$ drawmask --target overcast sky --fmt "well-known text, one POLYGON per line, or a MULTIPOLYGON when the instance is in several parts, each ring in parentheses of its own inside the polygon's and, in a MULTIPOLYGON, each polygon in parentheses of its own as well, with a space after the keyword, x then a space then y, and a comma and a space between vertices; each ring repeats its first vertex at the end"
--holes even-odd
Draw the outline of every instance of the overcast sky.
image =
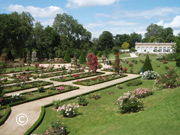
POLYGON ((143 35, 146 31, 147 26, 153 23, 163 26, 164 28, 168 27, 172 27, 176 36, 180 31, 180 0, 0 0, 0 13, 6 13, 8 14, 17 11, 19 14, 23 11, 31 13, 35 20, 41 22, 45 27, 48 25, 52 26, 54 18, 56 17, 56 14, 66 13, 73 16, 73 18, 78 20, 79 23, 83 25, 86 29, 92 33, 92 37, 98 37, 104 31, 110 31, 114 36, 117 34, 129 34, 133 32, 140 33, 143 35))

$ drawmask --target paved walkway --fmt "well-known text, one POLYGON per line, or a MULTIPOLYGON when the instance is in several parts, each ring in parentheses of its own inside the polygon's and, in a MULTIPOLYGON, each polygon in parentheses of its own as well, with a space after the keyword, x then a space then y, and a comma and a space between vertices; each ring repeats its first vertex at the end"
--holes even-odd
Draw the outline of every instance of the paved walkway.
MULTIPOLYGON (((5 135, 23 135, 37 120, 38 119, 41 112, 41 106, 51 103, 52 103, 53 100, 56 100, 61 99, 61 100, 65 99, 78 95, 85 93, 101 88, 117 83, 127 80, 135 78, 139 76, 139 75, 132 74, 128 74, 128 75, 129 76, 118 79, 95 85, 91 86, 84 86, 72 84, 75 86, 77 86, 81 88, 79 89, 64 93, 49 97, 41 99, 26 103, 11 107, 11 113, 10 115, 3 125, 0 126, 0 133, 4 134, 5 135), (26 114, 28 118, 28 123, 23 126, 18 125, 16 122, 16 118, 18 114, 19 114, 22 113, 26 114)), ((56 85, 63 84, 67 84, 67 85, 71 84, 76 80, 72 80, 74 81, 62 82, 51 81, 52 82, 56 85)), ((50 78, 45 78, 47 79, 43 79, 41 80, 50 81, 49 79, 50 78)), ((106 74, 111 74, 111 72, 106 72, 106 74)), ((15 93, 11 93, 7 95, 10 95, 15 93)), ((33 89, 29 89, 29 91, 31 90, 35 90, 33 89)), ((104 65, 107 66, 109 65, 104 65)), ((22 119, 23 121, 23 118, 22 119)))

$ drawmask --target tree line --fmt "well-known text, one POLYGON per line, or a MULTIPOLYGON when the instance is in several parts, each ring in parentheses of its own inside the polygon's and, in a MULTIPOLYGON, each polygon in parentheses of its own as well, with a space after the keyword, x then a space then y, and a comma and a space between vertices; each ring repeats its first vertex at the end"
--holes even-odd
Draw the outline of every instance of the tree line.
POLYGON ((103 31, 99 38, 95 38, 91 39, 91 33, 84 28, 82 24, 79 24, 78 20, 74 19, 73 16, 66 14, 67 13, 61 14, 57 14, 55 18, 52 26, 44 27, 40 22, 32 23, 35 21, 31 14, 27 12, 23 12, 20 14, 16 13, 18 12, 14 12, 10 14, 0 14, 0 53, 5 52, 9 59, 22 58, 27 56, 27 53, 31 53, 32 51, 36 51, 39 59, 60 57, 63 58, 67 50, 72 58, 76 53, 76 57, 80 55, 83 50, 86 54, 90 52, 96 54, 104 53, 104 54, 108 53, 114 48, 131 48, 131 49, 135 48, 135 42, 174 42, 176 37, 173 34, 173 29, 169 27, 165 28, 156 24, 151 24, 147 27, 144 39, 142 35, 134 32, 130 34, 118 34, 113 36, 111 32, 107 31, 103 31))

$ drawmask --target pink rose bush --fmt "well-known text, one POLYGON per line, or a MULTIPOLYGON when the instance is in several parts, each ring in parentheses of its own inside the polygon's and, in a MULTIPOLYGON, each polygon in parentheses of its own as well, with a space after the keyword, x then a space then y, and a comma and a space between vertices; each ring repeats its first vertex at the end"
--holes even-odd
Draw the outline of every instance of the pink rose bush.
POLYGON ((140 98, 144 98, 153 94, 153 91, 147 88, 139 88, 133 91, 132 92, 133 95, 135 95, 135 97, 140 98))
POLYGON ((76 116, 78 112, 79 105, 76 106, 75 103, 66 105, 64 104, 63 106, 59 106, 59 109, 58 107, 57 112, 61 112, 61 114, 65 117, 71 118, 72 117, 76 116))
POLYGON ((65 90, 65 87, 56 87, 56 90, 60 92, 61 91, 65 90))
POLYGON ((144 103, 134 95, 132 93, 128 92, 126 93, 124 93, 124 95, 117 99, 118 109, 120 113, 125 113, 136 112, 140 111, 143 107, 143 105, 144 103))
POLYGON ((180 78, 178 73, 175 72, 177 71, 173 68, 171 68, 166 72, 168 73, 162 74, 156 78, 154 85, 155 88, 157 89, 172 88, 179 87, 180 85, 180 78))

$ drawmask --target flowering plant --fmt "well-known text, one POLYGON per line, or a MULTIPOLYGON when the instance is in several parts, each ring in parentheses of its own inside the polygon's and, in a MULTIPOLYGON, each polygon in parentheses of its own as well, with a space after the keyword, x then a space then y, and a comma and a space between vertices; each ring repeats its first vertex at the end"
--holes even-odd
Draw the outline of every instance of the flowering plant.
POLYGON ((144 98, 148 96, 153 94, 153 91, 147 88, 139 88, 133 91, 132 92, 133 95, 135 95, 135 97, 140 98, 144 98))
POLYGON ((168 62, 169 61, 165 60, 164 59, 163 64, 167 64, 168 62))
POLYGON ((129 67, 133 67, 133 63, 128 63, 129 67))
POLYGON ((145 71, 142 76, 142 79, 154 79, 158 77, 160 75, 158 73, 154 71, 148 71, 150 70, 146 71, 145 71))
POLYGON ((56 88, 57 91, 61 91, 65 89, 65 87, 56 87, 56 88))
POLYGON ((92 70, 93 74, 94 72, 95 74, 98 67, 98 58, 95 54, 89 53, 87 56, 87 63, 88 67, 92 70))
POLYGON ((119 54, 115 54, 115 60, 114 67, 115 73, 117 73, 118 75, 119 71, 119 65, 120 63, 119 54))
POLYGON ((90 95, 89 93, 89 98, 91 99, 95 99, 96 100, 101 98, 100 94, 95 93, 91 93, 90 95))
POLYGON ((123 89, 123 86, 121 84, 117 84, 116 87, 116 88, 121 89, 123 89))
POLYGON ((167 72, 168 73, 162 74, 156 78, 154 85, 157 89, 170 88, 176 87, 180 86, 180 78, 178 74, 177 74, 175 69, 174 68, 170 68, 167 72))
POLYGON ((120 99, 119 97, 117 101, 118 107, 118 109, 120 113, 125 113, 136 112, 140 111, 143 107, 143 104, 145 104, 131 93, 129 92, 126 93, 124 93, 124 96, 120 96, 120 99))
POLYGON ((65 104, 61 107, 60 105, 59 108, 58 107, 57 112, 59 112, 59 110, 64 117, 69 117, 69 118, 73 117, 77 115, 78 111, 77 111, 79 107, 79 105, 75 106, 75 103, 66 105, 65 104))
POLYGON ((54 134, 63 135, 67 135, 68 134, 67 127, 61 124, 59 120, 56 122, 52 121, 50 125, 50 127, 47 131, 46 129, 46 134, 54 134))
POLYGON ((36 69, 39 67, 39 63, 37 61, 34 65, 36 69))
POLYGON ((74 75, 75 78, 78 78, 79 76, 79 74, 74 75))

